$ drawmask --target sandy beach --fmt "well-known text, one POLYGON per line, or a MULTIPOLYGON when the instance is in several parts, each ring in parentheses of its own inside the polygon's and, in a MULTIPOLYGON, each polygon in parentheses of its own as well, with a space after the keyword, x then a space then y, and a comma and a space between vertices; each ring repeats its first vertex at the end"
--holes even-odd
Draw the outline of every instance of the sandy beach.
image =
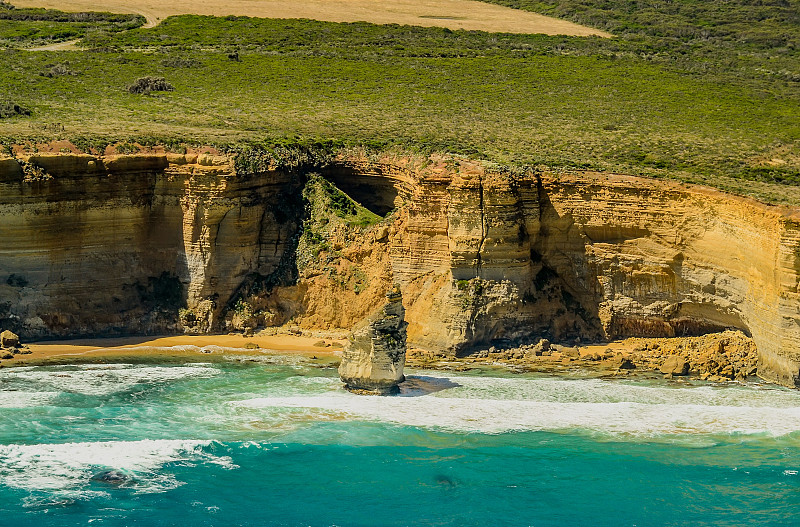
POLYGON ((260 334, 246 337, 240 334, 219 335, 193 335, 105 338, 34 342, 27 344, 30 354, 20 354, 0 362, 0 367, 35 365, 50 363, 121 360, 127 358, 150 358, 166 360, 172 358, 188 359, 200 357, 211 358, 227 354, 244 355, 284 354, 288 353, 330 359, 343 349, 344 342, 339 335, 323 336, 308 336, 288 334, 260 334))
MULTIPOLYGON (((439 370, 465 370, 496 367, 516 371, 534 371, 559 374, 578 371, 589 372, 603 376, 664 374, 671 379, 673 373, 718 382, 742 380, 755 375, 757 358, 752 340, 740 333, 728 331, 699 337, 653 338, 629 338, 611 342, 568 345, 548 344, 544 350, 541 344, 501 349, 490 348, 461 357, 409 347, 406 357, 406 367, 439 370), (669 357, 680 358, 680 365, 664 368, 669 357)), ((0 368, 37 365, 85 363, 197 361, 212 362, 236 357, 253 359, 273 355, 298 355, 327 364, 338 363, 347 340, 343 333, 315 331, 297 334, 298 330, 286 329, 275 332, 273 328, 247 337, 241 334, 153 336, 63 340, 27 343, 23 352, 1 360, 0 368)))

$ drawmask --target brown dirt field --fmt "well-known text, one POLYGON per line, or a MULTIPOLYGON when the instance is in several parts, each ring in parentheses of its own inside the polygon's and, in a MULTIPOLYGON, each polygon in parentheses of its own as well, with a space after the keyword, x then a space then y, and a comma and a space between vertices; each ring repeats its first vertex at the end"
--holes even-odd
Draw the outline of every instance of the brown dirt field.
POLYGON ((40 7, 58 9, 66 11, 105 11, 143 14, 148 20, 147 26, 151 27, 167 16, 185 14, 214 15, 218 16, 233 15, 272 18, 304 18, 335 22, 363 21, 380 24, 396 23, 409 25, 446 27, 452 29, 481 30, 490 32, 558 34, 580 36, 596 35, 610 37, 608 33, 569 22, 533 13, 470 0, 226 0, 222 2, 209 0, 177 0, 170 2, 159 0, 134 0, 126 3, 111 1, 89 0, 12 0, 17 7, 40 7))

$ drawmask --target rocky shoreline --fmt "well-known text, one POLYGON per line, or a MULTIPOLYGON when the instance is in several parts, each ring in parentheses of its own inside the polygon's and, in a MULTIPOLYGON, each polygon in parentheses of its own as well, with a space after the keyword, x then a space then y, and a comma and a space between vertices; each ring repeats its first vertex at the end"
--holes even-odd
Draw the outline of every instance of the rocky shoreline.
MULTIPOLYGON (((403 290, 408 345, 441 354, 430 359, 466 355, 500 342, 527 343, 544 336, 566 346, 530 360, 536 368, 583 360, 586 364, 611 360, 600 347, 598 360, 582 359, 573 342, 613 342, 636 335, 654 338, 707 334, 734 328, 752 337, 758 348, 758 375, 777 384, 800 388, 800 211, 761 204, 705 188, 588 171, 513 170, 482 161, 437 155, 415 156, 387 152, 374 157, 353 150, 299 158, 296 164, 282 164, 265 153, 249 161, 205 146, 181 153, 160 149, 134 154, 96 155, 16 151, 0 160, 0 214, 3 227, 0 266, 0 328, 12 330, 25 341, 94 336, 210 334, 292 325, 308 330, 349 330, 384 303, 386 290, 395 282, 403 290)), ((692 358, 687 348, 681 358, 701 374, 735 379, 750 372, 741 359, 692 358)), ((633 357, 633 365, 661 369, 661 351, 648 350, 657 364, 633 357)), ((670 368, 681 373, 686 366, 676 362, 670 368)))
POLYGON ((578 344, 571 345, 553 344, 545 339, 533 344, 501 349, 493 347, 461 357, 448 356, 418 349, 408 349, 406 362, 407 367, 439 369, 466 370, 488 366, 504 367, 519 371, 562 373, 579 369, 592 371, 604 376, 623 376, 635 374, 656 374, 669 378, 680 377, 695 378, 712 382, 743 381, 756 375, 758 360, 757 350, 752 340, 741 332, 731 330, 696 337, 652 338, 632 338, 601 344, 578 344))
MULTIPOLYGON (((513 347, 480 349, 464 356, 456 356, 409 347, 406 353, 405 366, 409 368, 455 371, 495 368, 519 372, 538 372, 559 375, 586 375, 612 378, 638 376, 653 378, 702 380, 712 382, 739 382, 757 378, 758 355, 754 342, 742 332, 730 330, 696 337, 653 338, 634 337, 605 343, 551 343, 546 339, 513 347)), ((20 344, 0 350, 8 355, 0 364, 0 368, 76 361, 114 360, 116 347, 120 347, 119 356, 129 359, 138 347, 150 350, 142 354, 154 357, 174 355, 188 358, 209 352, 200 346, 215 343, 224 347, 226 354, 241 352, 248 355, 288 351, 307 354, 312 358, 338 366, 335 359, 343 356, 343 344, 348 341, 341 332, 308 331, 297 328, 270 328, 254 334, 233 334, 217 336, 177 336, 127 344, 105 339, 20 344), (182 349, 180 353, 174 351, 176 345, 198 348, 194 352, 182 349), (153 354, 152 350, 161 346, 163 353, 153 354)))

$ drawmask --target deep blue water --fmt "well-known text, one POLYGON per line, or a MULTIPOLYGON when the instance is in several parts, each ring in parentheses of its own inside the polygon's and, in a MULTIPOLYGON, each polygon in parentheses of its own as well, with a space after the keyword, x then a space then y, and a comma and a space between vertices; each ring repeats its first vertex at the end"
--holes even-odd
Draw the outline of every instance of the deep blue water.
POLYGON ((800 525, 800 392, 758 385, 726 387, 658 382, 412 371, 400 397, 362 397, 343 391, 334 371, 293 357, 268 357, 256 363, 96 365, 0 369, 0 526, 140 525, 145 526, 276 526, 509 525, 687 526, 800 525), (98 481, 96 476, 113 469, 123 482, 98 481))

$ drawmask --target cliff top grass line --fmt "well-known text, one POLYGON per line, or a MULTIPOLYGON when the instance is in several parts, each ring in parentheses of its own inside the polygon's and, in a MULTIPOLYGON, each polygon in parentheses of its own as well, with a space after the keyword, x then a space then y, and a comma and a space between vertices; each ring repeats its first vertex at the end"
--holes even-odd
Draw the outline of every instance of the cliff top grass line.
POLYGON ((592 169, 701 183, 775 203, 800 204, 800 67, 798 2, 763 2, 756 6, 742 0, 720 4, 696 1, 634 7, 626 1, 616 0, 591 8, 576 0, 545 3, 506 3, 597 25, 615 34, 615 38, 551 36, 467 31, 433 27, 189 15, 166 18, 154 28, 110 26, 101 31, 82 31, 79 51, 31 52, 23 48, 42 43, 42 31, 13 36, 0 29, 4 81, 0 87, 0 140, 7 154, 19 143, 32 151, 53 140, 69 141, 83 151, 101 153, 107 144, 210 144, 224 149, 244 144, 332 143, 375 151, 446 152, 515 166, 536 165, 567 169, 592 169), (145 77, 164 78, 175 90, 132 95, 128 87, 145 77))

